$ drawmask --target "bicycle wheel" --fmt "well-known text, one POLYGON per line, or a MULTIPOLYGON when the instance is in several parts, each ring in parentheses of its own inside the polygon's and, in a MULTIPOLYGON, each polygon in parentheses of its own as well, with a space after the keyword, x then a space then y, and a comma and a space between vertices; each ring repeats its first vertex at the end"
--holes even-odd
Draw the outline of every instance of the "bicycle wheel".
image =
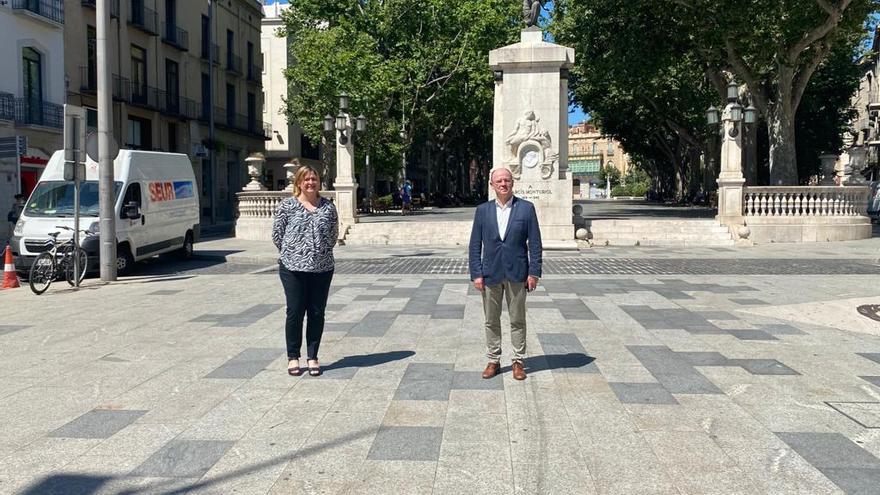
POLYGON ((30 288, 35 294, 39 295, 45 292, 50 285, 55 275, 55 258, 48 252, 43 252, 35 259, 30 269, 28 280, 30 288))
MULTIPOLYGON (((65 262, 65 277, 70 286, 75 286, 76 285, 74 277, 75 261, 75 257, 69 253, 74 249, 71 247, 66 250, 64 258, 65 262)), ((79 259, 79 271, 76 282, 82 282, 85 276, 87 269, 87 264, 88 260, 86 252, 81 248, 76 248, 76 252, 79 259)))

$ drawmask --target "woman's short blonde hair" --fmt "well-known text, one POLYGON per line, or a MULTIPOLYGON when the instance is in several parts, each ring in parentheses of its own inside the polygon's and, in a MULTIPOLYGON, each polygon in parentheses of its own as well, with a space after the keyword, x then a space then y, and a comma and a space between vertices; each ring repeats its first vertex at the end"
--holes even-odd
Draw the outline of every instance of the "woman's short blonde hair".
POLYGON ((314 174, 318 183, 318 189, 320 192, 321 177, 316 169, 309 165, 301 165, 294 174, 294 196, 298 196, 302 193, 300 186, 309 174, 314 174))

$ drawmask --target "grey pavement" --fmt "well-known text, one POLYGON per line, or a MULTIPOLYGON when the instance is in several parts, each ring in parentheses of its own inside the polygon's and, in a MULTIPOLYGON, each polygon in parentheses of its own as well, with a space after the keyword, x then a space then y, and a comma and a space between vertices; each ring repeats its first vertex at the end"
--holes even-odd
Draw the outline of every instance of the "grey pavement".
POLYGON ((89 278, 79 291, 55 283, 42 297, 23 288, 0 292, 0 494, 433 494, 880 494, 880 324, 855 311, 861 300, 880 301, 876 270, 880 241, 717 250, 601 249, 548 255, 549 272, 528 300, 528 380, 514 381, 506 365, 501 376, 485 381, 479 375, 485 363, 480 298, 461 269, 464 251, 417 248, 337 248, 340 267, 333 281, 321 354, 323 377, 287 376, 283 334, 284 300, 270 244, 218 239, 196 245, 201 258, 187 263, 143 263, 133 275, 109 286, 89 278))

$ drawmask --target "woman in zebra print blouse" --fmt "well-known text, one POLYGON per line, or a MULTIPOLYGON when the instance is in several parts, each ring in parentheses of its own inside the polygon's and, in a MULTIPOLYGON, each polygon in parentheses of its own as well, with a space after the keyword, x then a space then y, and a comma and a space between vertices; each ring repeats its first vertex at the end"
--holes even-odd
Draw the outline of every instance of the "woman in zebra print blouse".
POLYGON ((288 373, 294 377, 303 374, 299 364, 303 334, 303 317, 307 315, 306 333, 307 363, 309 375, 318 377, 321 373, 318 355, 324 324, 324 315, 334 268, 333 249, 337 241, 338 229, 338 219, 335 207, 331 201, 319 195, 320 177, 316 169, 304 164, 296 172, 294 180, 294 196, 283 201, 275 213, 272 236, 279 253, 279 272, 287 303, 285 331, 288 359, 288 373))

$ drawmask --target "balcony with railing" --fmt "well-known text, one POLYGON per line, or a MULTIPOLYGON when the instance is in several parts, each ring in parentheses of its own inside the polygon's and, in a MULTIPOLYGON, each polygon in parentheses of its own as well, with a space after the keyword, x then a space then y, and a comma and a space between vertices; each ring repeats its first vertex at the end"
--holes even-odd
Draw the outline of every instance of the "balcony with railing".
POLYGON ((162 41, 167 44, 183 51, 189 51, 189 39, 187 31, 172 24, 163 23, 162 36, 162 41))
MULTIPOLYGON (((260 137, 265 140, 270 138, 271 132, 271 125, 256 118, 241 114, 219 107, 214 107, 214 121, 216 126, 238 132, 260 137)), ((210 105, 202 103, 202 111, 199 120, 206 122, 209 120, 210 105)))
POLYGON ((159 25, 157 12, 142 5, 138 7, 131 3, 128 18, 128 23, 133 26, 151 35, 159 35, 158 26, 159 25))
POLYGON ((227 53, 226 62, 226 71, 233 74, 242 75, 242 58, 231 51, 227 53))
POLYGON ((213 63, 219 65, 220 63, 220 49, 219 45, 215 44, 210 44, 210 53, 208 48, 208 44, 203 40, 201 47, 201 58, 206 61, 209 59, 209 55, 212 57, 213 63))
POLYGON ((0 120, 9 121, 14 120, 15 113, 14 96, 10 93, 0 93, 0 120))
POLYGON ((30 16, 41 21, 52 25, 56 27, 61 27, 64 23, 64 15, 63 0, 12 0, 12 6, 13 12, 30 16))
POLYGON ((258 85, 262 85, 262 76, 263 68, 258 65, 252 62, 247 69, 247 81, 258 85))
POLYGON ((14 118, 16 126, 38 126, 54 128, 59 130, 63 128, 63 106, 58 104, 37 100, 25 98, 14 98, 14 118))

